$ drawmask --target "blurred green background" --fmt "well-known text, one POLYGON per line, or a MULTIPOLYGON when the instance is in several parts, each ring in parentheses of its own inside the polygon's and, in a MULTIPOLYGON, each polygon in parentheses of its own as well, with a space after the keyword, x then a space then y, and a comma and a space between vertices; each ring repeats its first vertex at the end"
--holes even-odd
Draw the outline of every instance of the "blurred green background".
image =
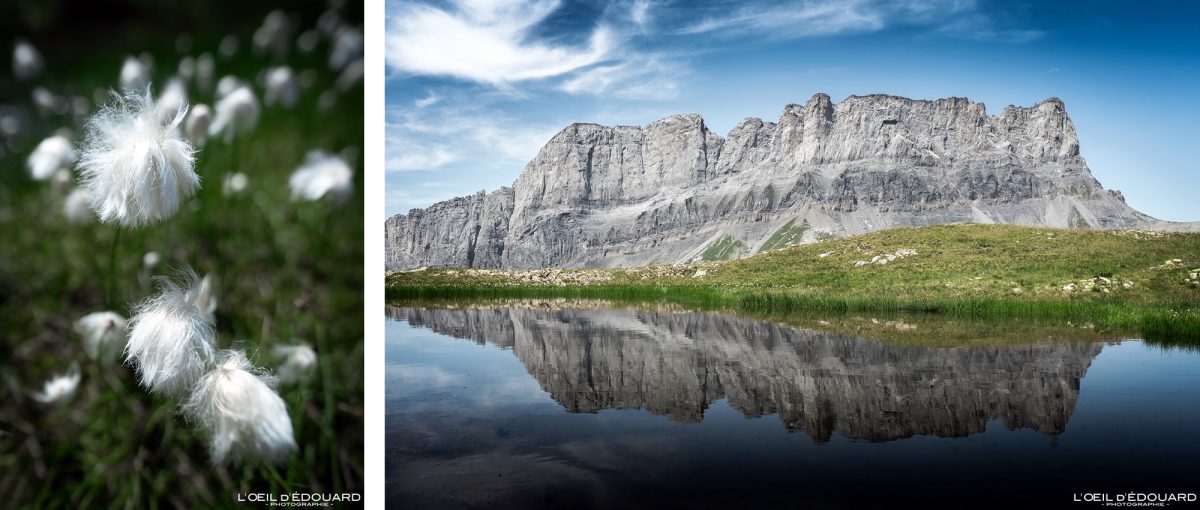
MULTIPOLYGON (((321 32, 311 53, 298 50, 294 41, 303 33, 335 18, 343 29, 362 29, 362 4, 353 2, 211 1, 56 2, 7 0, 0 9, 0 102, 0 150, 0 403, 0 507, 70 508, 243 507, 236 493, 361 492, 363 468, 363 188, 363 102, 361 81, 341 91, 334 88, 339 72, 328 65, 334 32, 321 32), (104 292, 113 225, 71 225, 63 215, 63 200, 74 184, 32 181, 24 165, 37 142, 64 129, 78 148, 86 113, 76 110, 75 98, 85 99, 90 113, 105 90, 117 88, 118 73, 127 55, 153 59, 153 83, 156 94, 185 56, 214 55, 216 79, 231 74, 248 83, 262 100, 261 71, 285 64, 304 77, 296 107, 264 106, 257 128, 229 144, 212 139, 196 154, 202 189, 172 218, 121 234, 115 275, 117 312, 129 318, 131 307, 155 291, 151 278, 185 266, 218 279, 218 346, 243 348, 258 366, 273 370, 281 361, 271 356, 271 346, 307 343, 317 351, 318 367, 307 382, 279 386, 291 415, 299 451, 278 466, 215 466, 209 461, 206 438, 176 413, 176 401, 150 395, 138 386, 132 367, 89 360, 72 325, 81 315, 106 309, 104 292), (354 171, 355 191, 345 202, 292 200, 287 180, 309 151, 318 149, 344 156, 354 171), (287 15, 290 29, 287 54, 255 53, 250 38, 270 11, 280 9, 287 15), (66 372, 77 362, 83 377, 71 402, 58 406, 41 404, 30 397, 49 377, 66 372), (16 40, 27 39, 41 52, 46 68, 36 79, 15 80, 11 63, 16 40), (30 97, 38 86, 73 103, 65 114, 35 108, 30 97), (223 194, 221 182, 231 172, 245 173, 249 184, 240 194, 223 194), (237 38, 237 50, 230 58, 219 55, 218 46, 229 34, 237 38), (161 255, 160 265, 145 268, 142 257, 152 250, 161 255)), ((212 92, 188 86, 189 103, 213 104, 212 92)))

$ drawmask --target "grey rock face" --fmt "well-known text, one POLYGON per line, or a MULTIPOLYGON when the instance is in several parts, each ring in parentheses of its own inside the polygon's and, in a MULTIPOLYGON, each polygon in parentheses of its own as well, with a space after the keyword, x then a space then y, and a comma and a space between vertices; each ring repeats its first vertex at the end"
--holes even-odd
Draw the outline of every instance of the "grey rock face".
POLYGON ((724 398, 748 418, 777 413, 786 429, 807 431, 816 441, 828 441, 835 431, 852 439, 883 441, 921 435, 956 437, 985 431, 988 421, 1001 419, 1009 429, 1027 428, 1049 434, 1063 433, 1077 402, 1081 380, 1103 343, 1068 342, 1008 347, 937 348, 896 345, 719 314, 616 310, 557 310, 517 307, 448 309, 391 308, 392 317, 448 335, 509 348, 550 396, 570 412, 594 412, 609 408, 639 408, 683 422, 700 421, 711 402, 724 398))
POLYGON ((551 138, 511 187, 448 201, 386 221, 388 269, 407 269, 425 266, 463 266, 484 268, 609 267, 682 262, 698 259, 708 246, 726 237, 741 243, 733 258, 754 254, 786 224, 807 225, 800 242, 904 226, 921 226, 954 222, 1001 223, 1072 228, 1138 228, 1198 231, 1200 223, 1169 223, 1152 218, 1128 207, 1119 192, 1102 189, 1080 155, 1078 136, 1061 100, 1052 97, 1031 107, 1010 106, 997 116, 987 116, 984 105, 961 97, 928 101, 882 95, 852 96, 835 105, 826 94, 817 94, 804 105, 788 104, 776 124, 750 117, 723 137, 711 132, 699 115, 675 115, 643 127, 573 124, 551 138))

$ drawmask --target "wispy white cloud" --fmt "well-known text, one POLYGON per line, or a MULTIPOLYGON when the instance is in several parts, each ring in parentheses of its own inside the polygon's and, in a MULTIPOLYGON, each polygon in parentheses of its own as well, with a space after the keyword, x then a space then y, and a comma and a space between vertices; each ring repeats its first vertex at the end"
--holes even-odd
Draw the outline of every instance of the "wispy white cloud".
POLYGON ((676 33, 689 35, 718 32, 724 35, 738 35, 751 31, 767 37, 786 38, 829 35, 851 32, 861 32, 878 30, 884 27, 884 13, 862 2, 822 1, 768 6, 756 5, 740 8, 722 16, 707 17, 683 27, 676 33))
POLYGON ((460 159, 448 146, 440 145, 429 145, 418 143, 400 136, 388 136, 386 167, 389 171, 410 171, 433 170, 454 162, 460 159))
POLYGON ((407 180, 399 183, 392 182, 387 184, 385 198, 385 207, 388 216, 395 214, 405 214, 414 209, 427 207, 435 203, 451 199, 469 192, 457 187, 451 186, 445 183, 433 182, 434 186, 429 186, 429 181, 417 181, 407 180))
POLYGON ((686 67, 664 56, 654 54, 635 58, 616 64, 595 66, 577 73, 559 85, 559 89, 573 95, 586 94, 632 100, 664 100, 678 97, 680 90, 679 79, 688 72, 686 67))
POLYGON ((443 97, 435 93, 431 92, 425 97, 414 101, 414 106, 417 108, 424 108, 435 104, 441 101, 443 97))
POLYGON ((1030 29, 1008 28, 998 26, 991 20, 981 15, 974 15, 957 19, 942 26, 938 29, 938 33, 948 36, 963 39, 992 42, 1019 44, 1025 43, 1039 39, 1044 35, 1043 31, 1030 29))
POLYGON ((630 11, 630 18, 633 23, 641 29, 645 30, 650 22, 650 16, 649 12, 650 4, 649 0, 637 0, 633 5, 630 11))
POLYGON ((451 77, 500 86, 522 81, 550 78, 601 62, 608 58, 616 46, 609 28, 601 25, 594 28, 583 46, 558 45, 552 42, 532 40, 532 29, 558 8, 558 2, 546 0, 452 0, 449 7, 444 9, 428 5, 412 4, 398 6, 389 20, 386 37, 386 61, 391 68, 402 73, 451 77))
POLYGON ((484 168, 499 165, 509 167, 522 166, 536 155, 537 151, 563 126, 553 126, 519 121, 495 110, 487 108, 487 103, 451 102, 442 100, 423 107, 395 108, 389 111, 387 117, 386 169, 393 172, 434 170, 453 163, 471 163, 484 168))
POLYGON ((699 20, 686 21, 675 33, 681 35, 704 34, 721 37, 734 37, 751 35, 757 38, 778 39, 829 36, 874 32, 897 26, 912 26, 924 28, 932 33, 950 37, 984 41, 1018 43, 1027 42, 1041 37, 1044 32, 1003 25, 1001 21, 982 12, 975 0, 807 0, 802 2, 756 3, 719 13, 701 16, 699 20))

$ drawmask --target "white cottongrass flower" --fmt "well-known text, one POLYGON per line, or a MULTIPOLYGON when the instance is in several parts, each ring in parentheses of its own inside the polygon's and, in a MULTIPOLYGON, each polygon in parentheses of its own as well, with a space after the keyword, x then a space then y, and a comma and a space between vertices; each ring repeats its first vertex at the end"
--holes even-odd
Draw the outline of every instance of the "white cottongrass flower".
POLYGON ((272 388, 275 379, 255 369, 242 351, 227 350, 220 352, 216 368, 204 375, 182 407, 184 414, 198 424, 210 434, 210 452, 214 462, 221 463, 228 459, 243 462, 265 461, 279 462, 297 448, 287 407, 281 397, 272 388))
POLYGON ((225 75, 217 83, 215 96, 218 100, 229 94, 238 88, 244 85, 238 78, 232 75, 225 75))
POLYGON ((41 141, 27 159, 27 167, 32 178, 36 180, 46 180, 53 176, 58 169, 70 167, 77 158, 77 154, 71 143, 64 135, 53 135, 41 141))
POLYGON ((76 321, 73 328, 82 338, 85 351, 92 359, 110 359, 123 350, 127 334, 127 323, 124 317, 112 311, 102 311, 88 314, 76 321))
POLYGON ((38 86, 31 93, 31 97, 32 101, 40 113, 62 115, 67 113, 70 107, 69 101, 64 97, 56 94, 44 87, 38 86))
POLYGON ((337 29, 334 39, 333 47, 330 54, 329 63, 330 69, 335 71, 341 69, 345 66, 363 55, 364 45, 364 40, 362 31, 357 28, 343 26, 337 29))
POLYGON ((187 94, 185 85, 182 79, 175 77, 169 80, 157 100, 155 105, 160 123, 171 122, 181 109, 186 110, 187 102, 187 94))
POLYGON ((67 168, 61 168, 55 172, 52 179, 53 186, 51 187, 54 189, 56 194, 58 194, 70 188, 73 183, 74 179, 72 172, 67 168))
POLYGON ((230 92, 219 100, 215 106, 215 114, 209 129, 209 135, 214 137, 222 133, 224 138, 227 143, 231 142, 236 135, 250 131, 257 123, 260 112, 260 104, 249 87, 243 85, 230 92))
POLYGON ((0 113, 0 135, 13 136, 19 133, 23 130, 21 118, 11 113, 0 113))
POLYGON ((196 72, 196 59, 190 56, 186 56, 181 59, 177 68, 177 75, 186 82, 190 82, 194 80, 196 72))
POLYGON ((208 136, 208 129, 212 121, 212 110, 206 105, 202 104, 198 104, 192 107, 185 123, 184 131, 188 139, 194 144, 198 146, 202 146, 206 143, 208 136))
POLYGON ((319 42, 319 33, 315 30, 309 30, 300 34, 296 43, 297 47, 302 53, 309 54, 314 50, 319 42))
POLYGON ((91 105, 87 98, 83 96, 73 96, 70 102, 70 110, 72 114, 81 117, 88 115, 91 111, 91 105))
POLYGON ((348 90, 363 79, 364 73, 364 61, 360 58, 348 64, 339 75, 335 83, 335 87, 340 91, 344 92, 348 90))
POLYGON ((284 361, 278 368, 277 372, 281 381, 286 383, 302 381, 308 378, 316 367, 317 355, 311 347, 305 344, 299 345, 275 345, 272 350, 275 356, 284 361))
POLYGON ((43 68, 44 64, 41 54, 32 44, 23 40, 15 44, 12 63, 14 76, 19 80, 25 80, 33 78, 39 74, 43 68))
POLYGON ((31 395, 36 400, 43 403, 64 403, 72 398, 76 390, 81 378, 77 365, 73 365, 66 375, 57 375, 46 381, 42 391, 31 395))
POLYGON ((315 150, 308 153, 304 162, 290 177, 289 183, 294 199, 317 200, 327 196, 337 201, 345 200, 353 191, 353 173, 346 161, 338 156, 329 154, 323 151, 315 150))
POLYGON ((322 92, 317 101, 318 110, 324 112, 330 111, 336 105, 337 99, 337 93, 331 89, 322 92))
POLYGON ((270 53, 279 56, 286 55, 288 50, 290 26, 286 14, 280 10, 274 10, 265 17, 262 25, 253 33, 252 41, 256 54, 270 53))
POLYGON ((344 24, 336 8, 331 8, 322 13, 318 18, 317 23, 318 30, 323 33, 332 37, 336 34, 337 30, 343 26, 344 24))
POLYGON ((159 276, 159 293, 138 305, 131 321, 131 330, 125 352, 127 362, 135 365, 142 385, 151 391, 174 397, 185 395, 213 365, 216 353, 215 340, 216 335, 210 309, 211 288, 192 271, 184 270, 181 282, 159 276))
POLYGON ((223 193, 227 196, 238 194, 245 189, 248 183, 248 176, 240 171, 235 173, 226 175, 223 184, 223 193))
POLYGON ((63 209, 64 215, 69 222, 76 225, 84 225, 89 223, 95 219, 95 215, 92 208, 93 198, 90 191, 85 188, 75 188, 67 196, 64 202, 63 209))
POLYGON ((161 255, 156 251, 149 251, 144 254, 143 259, 143 266, 147 271, 151 271, 156 268, 161 261, 161 255))
POLYGON ((79 165, 82 184, 93 193, 93 206, 102 222, 114 221, 126 226, 140 226, 171 216, 177 211, 182 201, 195 193, 200 186, 199 177, 194 170, 194 149, 188 141, 180 137, 178 127, 187 111, 186 105, 181 105, 173 119, 161 123, 154 103, 147 88, 143 94, 130 94, 103 108, 86 123, 87 133, 79 165))
POLYGON ((239 43, 237 37, 231 34, 222 38, 218 47, 218 53, 226 59, 232 58, 237 52, 239 43))
POLYGON ((197 307, 203 312, 207 321, 211 324, 216 324, 215 313, 218 303, 215 279, 214 279, 211 274, 207 274, 198 282, 195 302, 197 307))
POLYGON ((150 83, 150 74, 148 66, 142 61, 129 55, 125 60, 120 71, 119 78, 119 82, 123 91, 128 92, 136 92, 144 90, 150 83))
POLYGON ((215 65, 213 57, 210 53, 203 53, 196 59, 196 68, 195 83, 198 89, 205 92, 210 91, 213 85, 213 81, 215 74, 215 65))
POLYGON ((296 103, 299 96, 299 88, 295 74, 287 65, 271 69, 267 72, 265 80, 266 89, 263 100, 266 105, 271 106, 277 103, 286 108, 292 108, 296 103))

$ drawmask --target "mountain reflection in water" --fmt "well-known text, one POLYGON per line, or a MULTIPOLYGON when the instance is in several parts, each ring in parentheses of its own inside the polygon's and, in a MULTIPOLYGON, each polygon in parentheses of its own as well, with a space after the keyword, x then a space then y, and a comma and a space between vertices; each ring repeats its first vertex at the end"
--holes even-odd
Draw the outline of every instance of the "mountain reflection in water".
POLYGON ((425 509, 634 508, 1055 508, 1072 505, 1074 493, 1200 492, 1195 475, 1200 466, 1200 350, 1146 344, 1088 324, 982 321, 913 314, 878 317, 791 314, 749 317, 687 311, 676 305, 552 299, 507 301, 442 301, 390 308, 386 328, 386 493, 389 507, 425 509))
POLYGON ((643 409, 679 422, 700 422, 711 403, 723 399, 747 418, 776 414, 788 430, 805 430, 816 442, 828 442, 835 432, 854 440, 887 441, 919 435, 959 437, 985 431, 989 421, 1000 420, 1009 430, 1027 428, 1051 435, 1063 433, 1079 399, 1080 381, 1104 344, 1097 342, 1056 342, 1014 346, 941 348, 893 344, 721 314, 627 309, 555 309, 534 307, 435 309, 412 307, 389 307, 389 317, 450 336, 509 349, 549 395, 571 413, 592 413, 605 409, 643 409))

